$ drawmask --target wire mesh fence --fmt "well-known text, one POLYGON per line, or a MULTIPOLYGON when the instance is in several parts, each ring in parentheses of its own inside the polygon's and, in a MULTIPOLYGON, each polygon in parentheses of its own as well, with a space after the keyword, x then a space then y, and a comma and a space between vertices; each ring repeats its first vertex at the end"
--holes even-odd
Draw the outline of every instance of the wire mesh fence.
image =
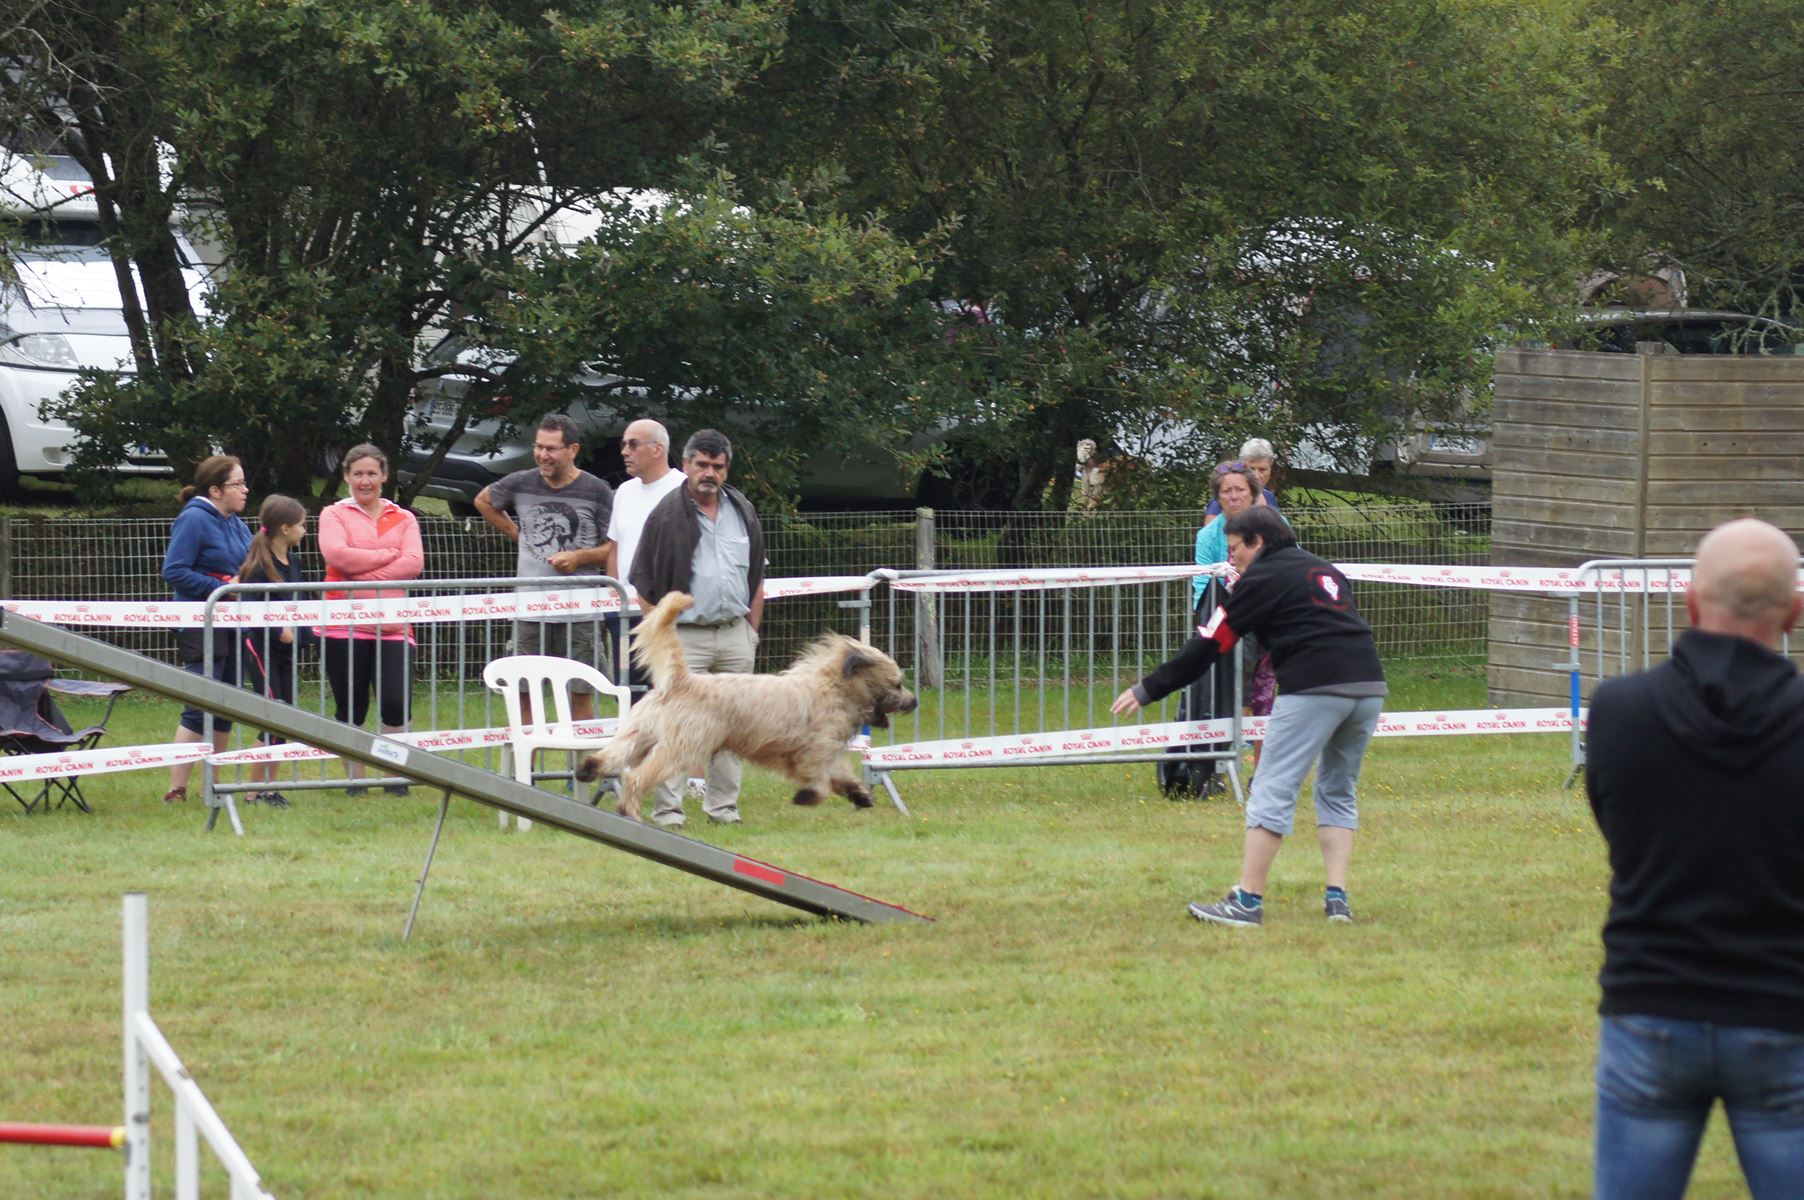
MULTIPOLYGON (((880 567, 961 569, 1159 564, 1190 561, 1202 511, 996 513, 901 511, 783 514, 765 518, 769 577, 862 574, 880 567)), ((160 576, 171 519, 51 519, 0 517, 0 595, 22 599, 164 601, 169 593, 160 576)), ((1306 549, 1336 562, 1485 564, 1490 558, 1490 506, 1405 502, 1284 510, 1306 549)), ((1431 658, 1480 663, 1484 654, 1487 603, 1482 592, 1367 583, 1359 586, 1359 604, 1371 621, 1385 657, 1431 658)), ((425 579, 507 578, 516 570, 515 546, 479 519, 424 517, 425 579)), ((826 630, 856 632, 860 614, 835 596, 785 598, 767 606, 759 669, 781 667, 809 639, 826 630)), ((167 630, 104 629, 96 636, 173 662, 174 638, 167 630)), ((974 644, 987 642, 992 615, 978 605, 965 606, 974 644)), ((305 577, 318 580, 324 570, 315 553, 305 546, 298 552, 305 577)), ((1160 612, 1181 610, 1180 588, 1156 605, 1160 612)), ((944 634, 950 643, 963 644, 966 632, 955 625, 944 634)), ((421 646, 420 663, 439 662, 429 644, 421 646)), ((896 619, 911 620, 912 605, 902 605, 896 619)), ((1181 614, 1167 619, 1181 632, 1181 614)), ((913 633, 897 629, 903 645, 913 633)))

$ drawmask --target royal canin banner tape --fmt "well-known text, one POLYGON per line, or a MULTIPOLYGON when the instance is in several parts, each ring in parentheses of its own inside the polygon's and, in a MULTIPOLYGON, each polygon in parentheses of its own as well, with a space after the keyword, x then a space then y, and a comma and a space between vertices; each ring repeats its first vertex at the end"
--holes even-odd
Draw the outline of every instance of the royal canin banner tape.
MULTIPOLYGON (((988 762, 1030 762, 1037 758, 1116 753, 1222 743, 1231 740, 1231 723, 1225 720, 1198 723, 1175 722, 946 740, 874 747, 865 752, 864 761, 873 768, 988 762)), ((1374 735, 1381 737, 1516 734, 1542 732, 1570 733, 1571 726, 1569 709, 1537 708, 1531 709, 1382 713, 1374 735)), ((1244 737, 1250 741, 1263 739, 1266 719, 1252 717, 1243 722, 1244 737)))
MULTIPOLYGON (((278 600, 255 597, 243 600, 223 600, 214 607, 214 625, 250 628, 297 625, 335 626, 379 623, 448 623, 506 619, 533 620, 578 618, 618 612, 619 596, 610 588, 528 589, 480 593, 329 600, 278 600)), ((51 624, 129 628, 198 627, 204 621, 205 603, 170 601, 15 600, 0 601, 0 608, 51 624)), ((766 581, 766 600, 869 590, 875 582, 870 576, 829 576, 766 581)))
MULTIPOLYGON (((1103 754, 1227 742, 1232 728, 1226 720, 1200 723, 1177 722, 875 746, 862 733, 847 744, 874 768, 984 762, 1021 761, 1076 754, 1103 754)), ((156 768, 209 759, 217 766, 329 759, 335 754, 292 742, 210 754, 203 743, 160 744, 0 758, 0 781, 156 768)), ((1375 734, 1380 737, 1514 734, 1570 731, 1570 715, 1567 709, 1531 709, 1388 713, 1381 715, 1375 734)), ((508 729, 496 728, 392 734, 392 740, 432 751, 460 751, 508 744, 508 729)), ((601 737, 612 733, 619 722, 607 719, 576 724, 578 734, 601 737)), ((1264 718, 1252 718, 1243 723, 1247 741, 1264 737, 1264 718)))

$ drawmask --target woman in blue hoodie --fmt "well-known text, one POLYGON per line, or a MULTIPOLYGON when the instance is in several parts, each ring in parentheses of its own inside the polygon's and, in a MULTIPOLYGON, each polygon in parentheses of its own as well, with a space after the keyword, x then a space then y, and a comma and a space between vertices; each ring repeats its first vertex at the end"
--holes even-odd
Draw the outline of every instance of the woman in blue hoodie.
MULTIPOLYGON (((248 551, 253 535, 239 515, 248 503, 248 484, 239 458, 218 454, 202 461, 196 469, 193 484, 180 492, 181 509, 173 525, 161 573, 177 601, 203 602, 220 584, 233 581, 248 551)), ((206 674, 204 629, 198 627, 179 630, 176 636, 184 668, 197 675, 206 674)), ((237 685, 237 660, 230 639, 215 637, 212 677, 227 684, 237 685)), ((197 708, 184 708, 174 742, 191 743, 203 740, 203 715, 197 708)), ((174 764, 165 803, 184 801, 193 763, 174 764)), ((212 725, 215 749, 224 750, 231 722, 217 717, 212 725)))

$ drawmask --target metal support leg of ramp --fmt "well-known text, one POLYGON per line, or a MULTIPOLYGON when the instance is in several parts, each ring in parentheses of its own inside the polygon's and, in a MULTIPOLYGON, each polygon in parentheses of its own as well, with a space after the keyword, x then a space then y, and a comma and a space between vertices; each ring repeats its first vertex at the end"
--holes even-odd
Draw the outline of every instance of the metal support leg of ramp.
POLYGON ((68 630, 9 613, 0 613, 0 644, 26 649, 53 660, 130 684, 410 779, 439 791, 458 795, 804 911, 865 922, 927 922, 920 914, 622 816, 543 792, 451 757, 437 755, 181 669, 68 630))

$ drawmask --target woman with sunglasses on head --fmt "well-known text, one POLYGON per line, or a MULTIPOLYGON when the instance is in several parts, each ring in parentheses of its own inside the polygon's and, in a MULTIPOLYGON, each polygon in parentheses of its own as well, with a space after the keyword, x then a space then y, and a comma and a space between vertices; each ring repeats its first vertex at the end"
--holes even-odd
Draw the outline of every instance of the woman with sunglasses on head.
MULTIPOLYGON (((1269 486, 1275 456, 1275 452, 1269 440, 1255 437, 1247 439, 1241 446, 1237 459, 1251 469, 1257 481, 1263 505, 1277 511, 1280 506, 1276 496, 1269 486)), ((1205 511, 1204 525, 1213 524, 1222 514, 1222 508, 1219 502, 1212 498, 1205 511)))
MULTIPOLYGON (((161 573, 177 601, 203 602, 222 584, 234 581, 252 540, 252 533, 239 514, 247 507, 248 485, 240 459, 230 455, 214 455, 202 461, 195 470, 193 483, 180 492, 181 510, 174 521, 161 573)), ((207 675, 205 630, 198 626, 177 631, 177 642, 183 668, 197 675, 207 675)), ((238 661, 229 631, 215 629, 211 678, 236 686, 238 661)), ((174 739, 179 745, 204 740, 204 716, 198 708, 184 708, 174 739)), ((186 787, 194 766, 192 762, 173 765, 165 803, 186 800, 186 787)), ((224 750, 232 722, 214 717, 212 739, 216 750, 224 750)))
MULTIPOLYGON (((1237 460, 1219 464, 1211 474, 1212 496, 1224 519, 1210 521, 1197 532, 1194 560, 1200 565, 1228 563, 1227 519, 1264 504, 1262 480, 1256 469, 1246 462, 1237 460)), ((1243 683, 1243 694, 1249 714, 1261 717, 1270 715, 1275 700, 1276 676, 1270 653, 1251 636, 1243 638, 1242 656, 1246 665, 1243 683)), ((1193 609, 1200 600, 1209 576, 1193 576, 1193 609)), ((1263 742, 1253 742, 1253 769, 1257 771, 1263 742)), ((1225 584, 1231 589, 1238 576, 1231 568, 1225 584)))

